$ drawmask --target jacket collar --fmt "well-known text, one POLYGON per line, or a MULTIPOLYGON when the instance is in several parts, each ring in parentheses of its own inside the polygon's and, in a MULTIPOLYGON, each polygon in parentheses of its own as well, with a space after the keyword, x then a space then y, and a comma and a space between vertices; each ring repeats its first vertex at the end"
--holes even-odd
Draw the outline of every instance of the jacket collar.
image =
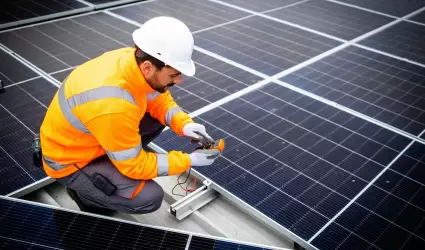
POLYGON ((129 84, 131 88, 137 94, 153 92, 156 91, 149 86, 144 77, 137 64, 135 57, 135 53, 136 49, 130 49, 125 51, 120 62, 120 69, 126 80, 129 84))

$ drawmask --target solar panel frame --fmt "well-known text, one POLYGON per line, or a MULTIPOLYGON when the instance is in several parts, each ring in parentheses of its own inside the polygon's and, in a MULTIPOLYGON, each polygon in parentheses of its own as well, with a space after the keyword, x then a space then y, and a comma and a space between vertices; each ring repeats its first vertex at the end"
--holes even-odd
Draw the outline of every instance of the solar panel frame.
POLYGON ((0 196, 0 220, 2 224, 0 231, 0 245, 4 246, 9 243, 22 244, 49 249, 56 248, 69 247, 73 249, 77 247, 90 247, 94 249, 121 249, 125 246, 130 247, 142 247, 160 249, 197 249, 196 244, 206 244, 210 241, 228 249, 282 249, 275 247, 262 245, 184 231, 169 228, 147 225, 136 222, 63 208, 9 197, 0 196), (87 228, 91 228, 91 234, 86 234, 87 228))
MULTIPOLYGON (((140 0, 82 0, 83 1, 88 5, 92 6, 93 8, 93 10, 97 10, 101 9, 110 8, 116 6, 124 5, 133 3, 140 2, 140 0)), ((151 0, 141 0, 143 2, 141 3, 153 1, 151 0)), ((155 1, 157 0, 152 0, 155 1)))

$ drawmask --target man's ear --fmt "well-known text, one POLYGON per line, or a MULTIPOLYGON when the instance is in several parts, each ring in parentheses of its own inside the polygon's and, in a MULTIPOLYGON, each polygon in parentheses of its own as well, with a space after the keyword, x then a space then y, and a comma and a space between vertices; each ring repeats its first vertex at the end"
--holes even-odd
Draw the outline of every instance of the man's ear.
POLYGON ((142 62, 139 66, 139 67, 145 77, 149 77, 153 74, 155 70, 153 65, 152 63, 148 61, 146 61, 142 62))

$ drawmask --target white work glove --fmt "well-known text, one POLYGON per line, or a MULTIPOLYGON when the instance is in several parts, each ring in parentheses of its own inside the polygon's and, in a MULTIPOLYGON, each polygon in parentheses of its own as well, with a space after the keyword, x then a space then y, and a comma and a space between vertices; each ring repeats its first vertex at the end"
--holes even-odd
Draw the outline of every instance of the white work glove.
POLYGON ((188 137, 194 140, 201 142, 205 142, 214 143, 214 140, 207 133, 204 125, 196 123, 189 123, 183 127, 183 134, 188 137))
POLYGON ((221 152, 219 150, 215 149, 198 149, 189 155, 190 157, 191 162, 191 166, 207 166, 212 164, 219 156, 221 152))

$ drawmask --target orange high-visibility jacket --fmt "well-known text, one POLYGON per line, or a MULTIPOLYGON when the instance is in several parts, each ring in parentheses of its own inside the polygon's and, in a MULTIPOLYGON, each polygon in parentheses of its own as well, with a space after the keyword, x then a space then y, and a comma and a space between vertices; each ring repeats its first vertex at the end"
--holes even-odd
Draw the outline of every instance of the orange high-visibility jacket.
POLYGON ((188 154, 180 151, 172 151, 165 154, 152 153, 144 151, 141 146, 141 137, 139 133, 139 123, 147 111, 155 118, 178 134, 183 135, 182 128, 193 121, 174 101, 169 92, 160 94, 151 88, 144 78, 137 65, 134 54, 136 49, 130 48, 123 48, 108 52, 81 65, 74 70, 63 83, 54 97, 48 109, 40 130, 40 137, 43 156, 43 166, 46 173, 53 178, 62 178, 79 170, 73 164, 81 168, 94 159, 106 154, 122 174, 134 179, 146 180, 161 176, 180 174, 190 167, 190 159, 188 154))

